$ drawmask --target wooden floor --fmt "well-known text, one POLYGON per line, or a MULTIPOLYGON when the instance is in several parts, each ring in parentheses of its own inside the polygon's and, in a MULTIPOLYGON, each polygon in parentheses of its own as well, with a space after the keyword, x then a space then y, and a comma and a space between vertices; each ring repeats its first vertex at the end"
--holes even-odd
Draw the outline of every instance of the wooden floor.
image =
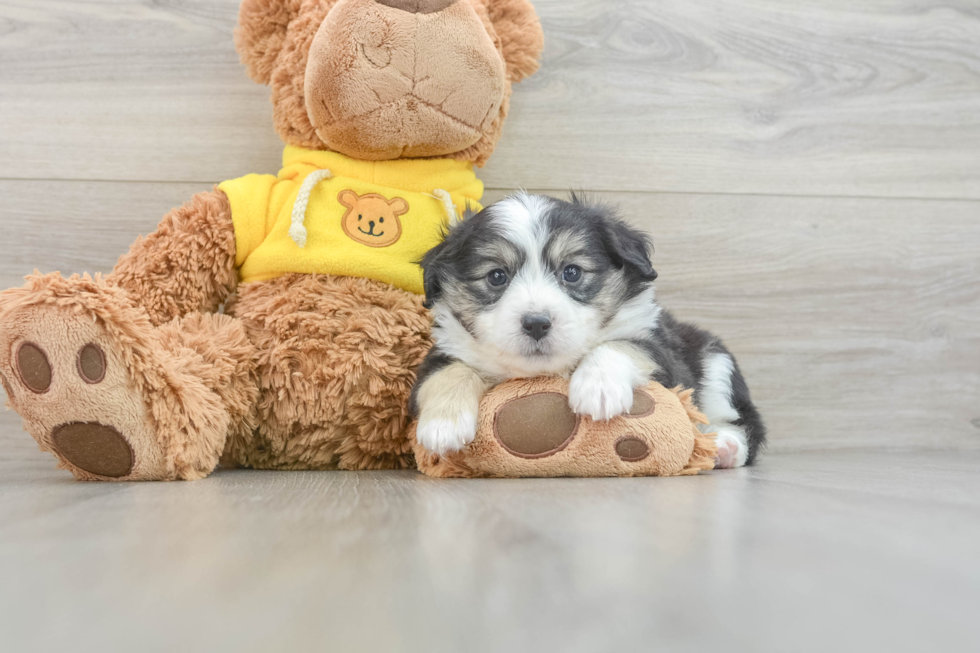
MULTIPOLYGON (((701 0, 536 0, 548 40, 541 72, 516 88, 500 147, 482 174, 491 201, 518 187, 554 193, 585 188, 614 203, 655 238, 660 297, 666 307, 721 334, 738 357, 770 428, 772 444, 760 467, 689 479, 604 481, 436 482, 411 474, 285 474, 224 471, 203 482, 166 485, 77 484, 36 449, 12 413, 0 416, 0 639, 4 649, 285 650, 314 647, 341 650, 678 650, 977 650, 975 616, 980 599, 980 104, 980 7, 975 0, 701 0)), ((0 0, 0 288, 14 285, 30 270, 106 271, 138 234, 151 231, 163 212, 222 179, 278 169, 281 145, 272 128, 268 91, 247 79, 231 44, 238 0, 0 0)))
POLYGON ((19 444, 0 453, 0 635, 5 651, 145 651, 552 651, 594 653, 598 651, 974 651, 980 649, 975 610, 980 603, 980 452, 816 452, 767 455, 757 467, 688 478, 447 481, 429 479, 415 472, 313 473, 223 471, 195 483, 115 485, 74 482, 42 455, 19 444))
MULTIPOLYGON (((660 295, 666 306, 722 335, 739 358, 768 423, 775 451, 853 447, 980 447, 980 32, 980 7, 971 0, 887 0, 870 4, 836 0, 657 2, 638 0, 538 0, 547 43, 540 72, 517 87, 502 141, 482 175, 491 201, 518 187, 560 194, 571 188, 595 191, 656 238, 660 295)), ((272 129, 268 90, 247 79, 232 44, 238 0, 167 1, 109 0, 0 0, 0 288, 14 285, 30 270, 107 271, 137 234, 150 232, 165 211, 225 178, 277 170, 282 146, 272 129)))

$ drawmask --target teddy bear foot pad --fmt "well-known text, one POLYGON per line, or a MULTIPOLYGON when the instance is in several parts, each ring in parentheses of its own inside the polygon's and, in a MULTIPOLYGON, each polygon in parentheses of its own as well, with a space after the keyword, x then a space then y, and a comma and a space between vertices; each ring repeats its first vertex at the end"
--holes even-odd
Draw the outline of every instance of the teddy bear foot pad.
MULTIPOLYGON (((80 469, 96 475, 115 478, 131 474, 134 464, 134 453, 127 440, 115 428, 95 422, 76 422, 63 423, 51 429, 49 436, 52 450, 80 469)), ((31 394, 41 395, 51 392, 56 398, 63 388, 53 388, 54 371, 45 348, 32 341, 14 342, 12 349, 15 353, 12 359, 13 374, 31 394)), ((97 385, 105 381, 106 359, 102 348, 93 342, 87 342, 78 349, 76 370, 81 380, 90 385, 97 385)), ((48 347, 60 354, 59 348, 48 347)), ((29 394, 24 400, 30 402, 29 394)), ((41 426, 41 432, 48 430, 41 426)))

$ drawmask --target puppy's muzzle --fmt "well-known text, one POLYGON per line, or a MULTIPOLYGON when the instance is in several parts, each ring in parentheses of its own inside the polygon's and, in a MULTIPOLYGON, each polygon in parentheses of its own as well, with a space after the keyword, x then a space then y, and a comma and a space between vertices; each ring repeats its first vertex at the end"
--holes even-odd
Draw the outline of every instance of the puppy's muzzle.
POLYGON ((521 322, 524 333, 531 337, 536 341, 539 341, 545 337, 551 329, 552 323, 550 319, 547 315, 539 314, 531 314, 522 317, 521 322))

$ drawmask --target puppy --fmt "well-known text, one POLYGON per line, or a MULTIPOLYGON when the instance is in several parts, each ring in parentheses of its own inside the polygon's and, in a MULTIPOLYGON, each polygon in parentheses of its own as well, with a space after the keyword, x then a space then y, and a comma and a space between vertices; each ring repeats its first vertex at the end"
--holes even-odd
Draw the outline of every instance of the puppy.
POLYGON ((680 322, 656 303, 648 237, 620 220, 610 208, 573 197, 570 202, 521 192, 459 222, 422 260, 426 306, 432 309, 434 346, 420 367, 409 408, 419 419, 417 438, 421 445, 437 454, 458 450, 474 439, 479 401, 486 389, 508 378, 570 374, 569 404, 575 412, 599 420, 608 420, 631 409, 634 388, 654 380, 669 388, 679 385, 695 389, 696 403, 712 422, 703 430, 717 432, 719 468, 752 464, 765 440, 765 428, 734 357, 717 337, 695 326, 680 322))

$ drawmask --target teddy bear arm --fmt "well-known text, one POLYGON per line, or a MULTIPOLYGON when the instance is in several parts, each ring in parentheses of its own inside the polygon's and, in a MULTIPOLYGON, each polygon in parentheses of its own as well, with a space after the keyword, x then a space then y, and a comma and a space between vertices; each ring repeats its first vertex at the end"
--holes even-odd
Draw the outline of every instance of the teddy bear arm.
POLYGON ((261 84, 269 84, 277 57, 284 45, 289 24, 299 13, 301 6, 301 0, 243 0, 239 10, 238 24, 234 36, 237 49, 250 77, 261 84))
POLYGON ((110 278, 110 282, 126 290, 129 297, 146 310, 155 326, 194 312, 214 312, 236 289, 238 276, 235 264, 236 244, 229 200, 222 191, 215 189, 194 196, 189 202, 171 211, 162 219, 156 231, 148 236, 139 238, 119 260, 110 278))

